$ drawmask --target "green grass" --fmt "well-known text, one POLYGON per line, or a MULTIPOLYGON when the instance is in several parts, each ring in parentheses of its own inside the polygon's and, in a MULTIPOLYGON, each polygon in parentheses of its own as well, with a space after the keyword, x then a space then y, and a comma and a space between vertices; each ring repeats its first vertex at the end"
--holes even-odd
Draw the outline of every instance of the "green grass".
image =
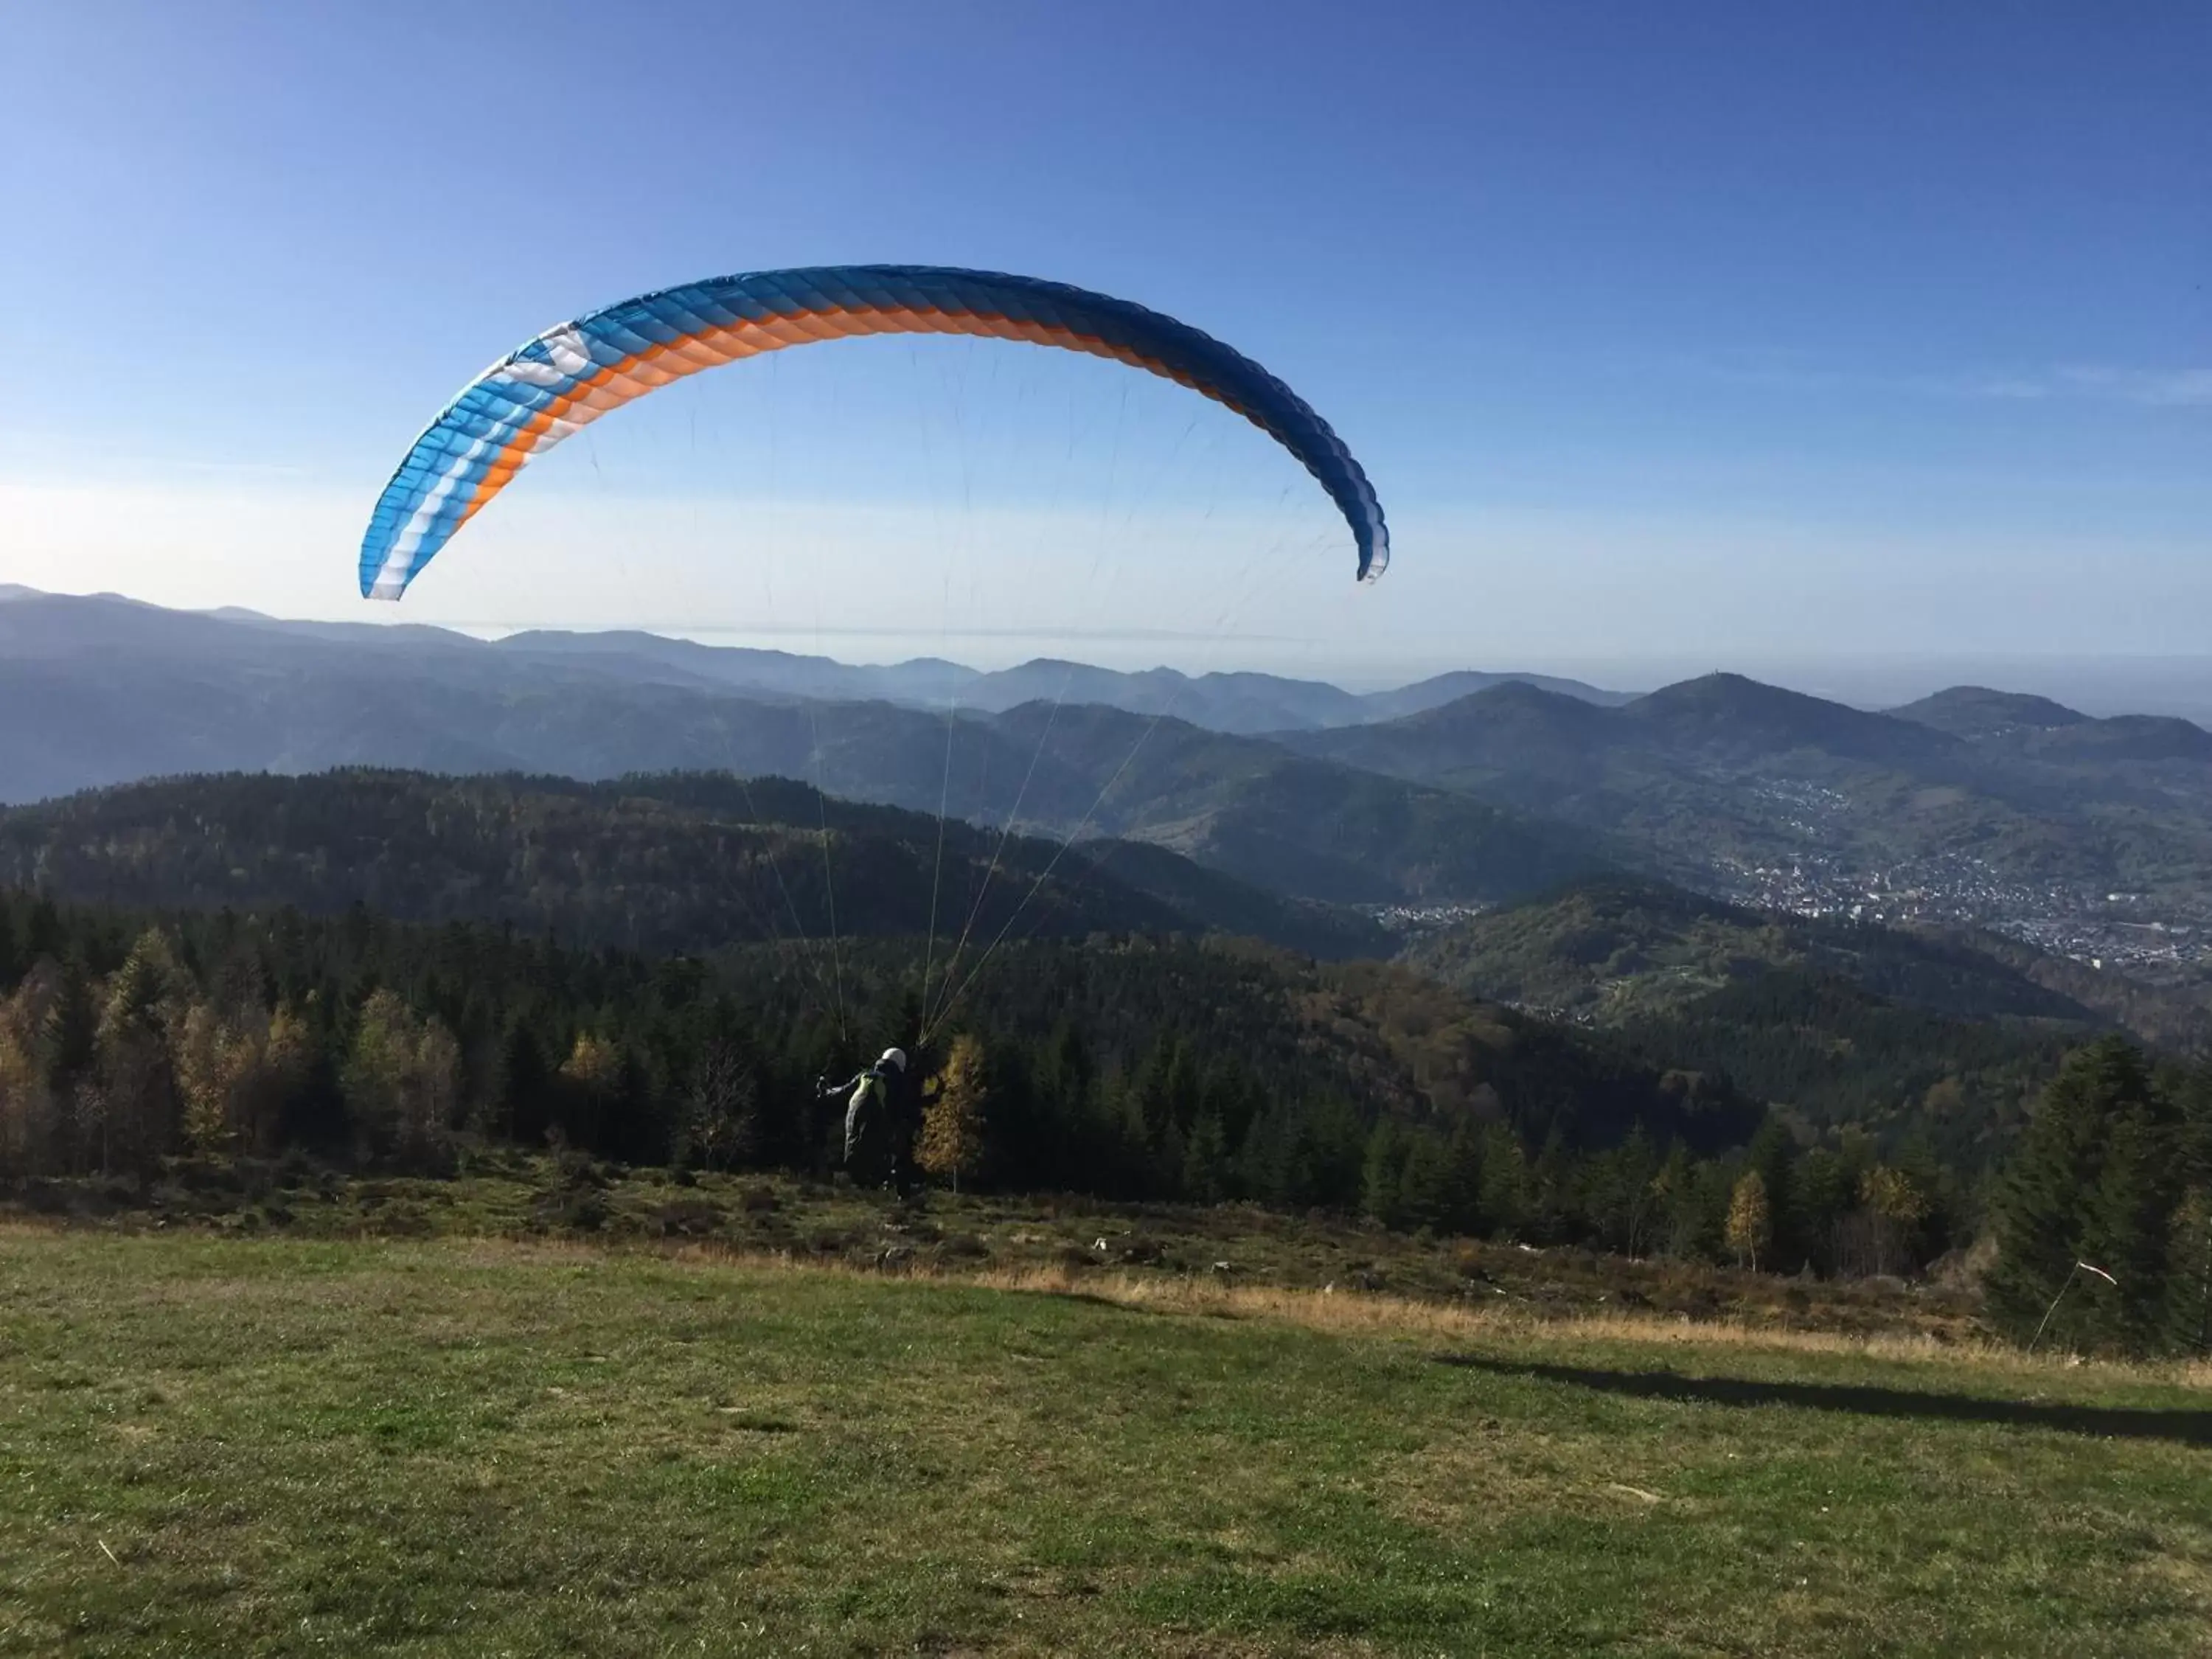
POLYGON ((692 1243, 726 1252, 935 1272, 1103 1269, 1182 1279, 1214 1276, 1218 1263, 1237 1285, 1316 1289, 1330 1285, 1442 1303, 1561 1316, 1636 1310, 1778 1330, 1872 1335, 1922 1334, 1965 1343, 1983 1335, 1976 1291, 1957 1278, 1908 1286, 1895 1280, 1810 1281, 1674 1261, 1635 1261, 1579 1249, 1529 1249, 1510 1243, 1392 1233, 1368 1222, 1318 1212, 1297 1217, 1246 1205, 1118 1204, 1076 1197, 929 1194, 925 1213, 890 1213, 885 1195, 784 1176, 701 1174, 684 1185, 665 1171, 474 1150, 456 1177, 362 1177, 295 1164, 173 1164, 150 1189, 98 1181, 37 1182, 14 1201, 0 1198, 0 1218, 39 1216, 125 1231, 155 1230, 308 1239, 484 1237, 592 1240, 620 1246, 692 1243))
POLYGON ((1907 1361, 1838 1342, 1666 1328, 1508 1326, 1462 1312, 1288 1291, 1206 1292, 1097 1275, 1098 1293, 1053 1293, 598 1246, 498 1240, 263 1240, 16 1227, 0 1231, 0 1651, 30 1653, 2190 1653, 2212 1643, 2212 1395, 2175 1376, 1961 1356, 1907 1361))

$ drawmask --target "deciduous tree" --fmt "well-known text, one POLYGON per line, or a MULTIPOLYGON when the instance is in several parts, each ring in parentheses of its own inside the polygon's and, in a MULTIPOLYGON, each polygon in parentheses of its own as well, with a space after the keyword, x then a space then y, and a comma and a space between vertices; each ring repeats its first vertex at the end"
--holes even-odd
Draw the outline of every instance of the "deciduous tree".
POLYGON ((925 1114, 916 1160, 923 1170, 950 1180, 956 1193, 963 1174, 972 1178, 980 1170, 986 1151, 988 1096, 984 1052, 978 1038, 964 1032, 953 1039, 940 1075, 938 1093, 925 1114))
POLYGON ((1725 1224, 1725 1237, 1729 1247, 1736 1255, 1740 1265, 1747 1265, 1757 1272, 1759 1253, 1771 1237, 1771 1215, 1765 1180, 1757 1170, 1747 1170, 1734 1185, 1725 1224))

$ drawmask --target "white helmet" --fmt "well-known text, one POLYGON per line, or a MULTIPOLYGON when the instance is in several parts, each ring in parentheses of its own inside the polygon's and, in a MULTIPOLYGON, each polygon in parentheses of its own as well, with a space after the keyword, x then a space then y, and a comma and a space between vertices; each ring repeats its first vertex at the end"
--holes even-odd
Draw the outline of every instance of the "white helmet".
POLYGON ((894 1047, 886 1049, 878 1062, 878 1066, 886 1065, 895 1066, 902 1074, 907 1067, 907 1056, 902 1049, 894 1047))

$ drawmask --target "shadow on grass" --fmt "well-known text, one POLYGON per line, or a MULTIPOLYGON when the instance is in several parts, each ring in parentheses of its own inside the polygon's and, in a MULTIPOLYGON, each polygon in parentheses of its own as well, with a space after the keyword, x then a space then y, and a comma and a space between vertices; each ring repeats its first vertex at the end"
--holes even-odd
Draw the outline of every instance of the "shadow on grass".
POLYGON ((1912 1418, 2045 1429, 2090 1436, 2160 1440, 2198 1446, 2212 1445, 2212 1410, 2136 1408, 2003 1400, 1874 1386, 1686 1376, 1674 1372, 1622 1370, 1497 1359, 1468 1354, 1437 1355, 1437 1363, 1463 1369, 1567 1384, 1638 1398, 1741 1407, 1774 1405, 1885 1417, 1912 1418))
POLYGON ((1147 1314, 1157 1310, 1136 1306, 1094 1291, 1074 1288, 1034 1286, 1019 1286, 998 1291, 999 1295, 1018 1299, 1037 1299, 1057 1303, 1079 1304, 1122 1314, 1147 1314))

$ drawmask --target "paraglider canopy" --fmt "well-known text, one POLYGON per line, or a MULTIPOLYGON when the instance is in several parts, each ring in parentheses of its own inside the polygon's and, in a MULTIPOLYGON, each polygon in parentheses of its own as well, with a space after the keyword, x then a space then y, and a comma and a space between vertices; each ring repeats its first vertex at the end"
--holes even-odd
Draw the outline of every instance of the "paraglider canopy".
POLYGON ((1182 384, 1241 414, 1280 443, 1319 481, 1350 526, 1362 581, 1377 577, 1389 562, 1389 537, 1381 506, 1360 465, 1314 409, 1257 363, 1194 327, 1127 301, 1031 277, 942 267, 863 265, 797 269, 722 276, 637 297, 546 331, 471 381, 414 443, 380 497, 362 547, 359 574, 363 595, 395 601, 448 540, 531 459, 611 410, 688 374, 790 346, 877 333, 966 334, 1020 340, 1115 359, 1182 384))

